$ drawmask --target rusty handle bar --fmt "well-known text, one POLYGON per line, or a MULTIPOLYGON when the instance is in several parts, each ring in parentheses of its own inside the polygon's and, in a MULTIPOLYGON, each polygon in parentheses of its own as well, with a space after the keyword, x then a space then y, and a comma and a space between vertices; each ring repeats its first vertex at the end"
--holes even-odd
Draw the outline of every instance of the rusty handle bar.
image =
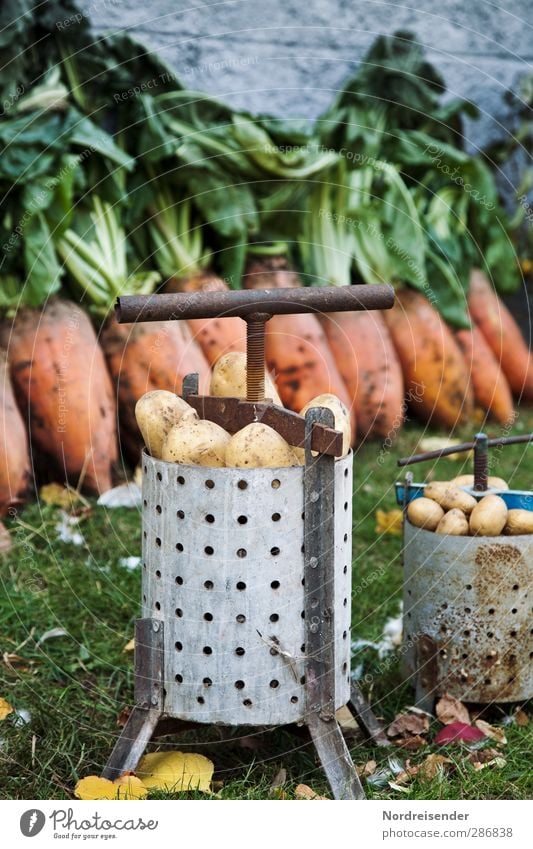
MULTIPOLYGON (((456 453, 460 453, 468 450, 472 450, 476 448, 476 442, 468 442, 441 449, 432 451, 403 458, 397 460, 397 465, 401 467, 421 462, 428 460, 437 459, 456 453)), ((496 447, 524 443, 533 442, 533 433, 523 435, 489 439, 487 442, 487 447, 496 447)))
POLYGON ((282 314, 342 312, 347 311, 391 309, 394 303, 394 290, 389 284, 366 284, 335 287, 323 287, 294 289, 256 290, 157 294, 146 296, 123 296, 118 298, 115 306, 116 318, 119 323, 130 323, 140 321, 158 321, 182 319, 228 317, 237 316, 244 318, 259 312, 268 316, 282 314))

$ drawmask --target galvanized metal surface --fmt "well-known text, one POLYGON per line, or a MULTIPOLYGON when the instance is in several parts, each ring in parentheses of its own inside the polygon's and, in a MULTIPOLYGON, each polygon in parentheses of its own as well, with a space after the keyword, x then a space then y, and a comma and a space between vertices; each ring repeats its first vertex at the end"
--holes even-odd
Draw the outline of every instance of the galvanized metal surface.
POLYGON ((108 761, 102 773, 102 777, 113 780, 126 772, 134 772, 140 760, 158 725, 161 715, 160 708, 147 709, 135 706, 118 738, 108 761))
POLYGON ((504 702, 527 699, 533 695, 532 575, 533 569, 533 536, 464 537, 444 536, 413 527, 406 519, 404 525, 404 642, 407 673, 418 678, 418 691, 435 696, 447 692, 463 700, 473 702, 504 702))
POLYGON ((172 320, 239 316, 244 317, 259 311, 270 315, 320 312, 353 311, 372 309, 391 309, 394 303, 394 289, 385 283, 334 287, 316 287, 296 289, 230 290, 225 291, 122 296, 117 299, 115 309, 117 321, 121 323, 145 321, 172 320))
MULTIPOLYGON (((143 454, 143 617, 161 619, 165 624, 165 714, 202 723, 266 725, 291 723, 305 718, 305 673, 304 570, 303 467, 280 469, 213 469, 164 463, 143 454)), ((335 463, 335 610, 337 618, 335 638, 335 708, 345 705, 349 698, 352 487, 352 454, 335 463)))

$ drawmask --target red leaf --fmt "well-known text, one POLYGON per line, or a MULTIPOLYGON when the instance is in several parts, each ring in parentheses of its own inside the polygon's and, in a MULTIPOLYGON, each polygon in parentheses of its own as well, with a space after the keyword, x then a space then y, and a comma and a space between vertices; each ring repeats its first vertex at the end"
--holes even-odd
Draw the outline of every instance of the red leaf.
POLYGON ((477 728, 462 722, 454 722, 442 728, 436 736, 434 742, 439 745, 445 745, 449 743, 461 741, 468 742, 476 742, 485 739, 486 735, 477 728))

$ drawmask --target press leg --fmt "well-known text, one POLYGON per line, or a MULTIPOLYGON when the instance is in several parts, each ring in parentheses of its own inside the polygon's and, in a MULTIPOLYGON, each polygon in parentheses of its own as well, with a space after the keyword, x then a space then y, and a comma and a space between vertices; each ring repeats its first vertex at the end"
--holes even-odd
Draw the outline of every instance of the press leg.
POLYGON ((350 690, 350 699, 347 706, 365 736, 377 745, 382 747, 389 746, 390 742, 387 738, 380 724, 356 682, 352 682, 350 690))
POLYGON ((146 709, 135 706, 132 711, 117 741, 110 757, 102 773, 102 777, 113 780, 126 772, 135 770, 158 723, 161 714, 158 709, 146 709))
POLYGON ((334 717, 329 721, 325 721, 316 713, 312 713, 306 719, 310 734, 333 795, 336 800, 360 800, 365 798, 364 791, 356 771, 350 754, 338 723, 334 717))

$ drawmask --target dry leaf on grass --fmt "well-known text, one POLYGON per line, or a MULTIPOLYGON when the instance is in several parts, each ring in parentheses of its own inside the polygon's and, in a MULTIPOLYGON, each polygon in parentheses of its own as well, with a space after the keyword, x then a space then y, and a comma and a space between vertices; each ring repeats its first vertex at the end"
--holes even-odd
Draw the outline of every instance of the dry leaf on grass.
POLYGON ((14 709, 10 703, 3 698, 0 697, 0 721, 5 720, 8 715, 14 712, 14 709))
POLYGON ((446 693, 439 700, 436 705, 436 716, 445 726, 455 722, 461 722, 465 724, 470 724, 470 716, 468 710, 464 704, 454 697, 446 693))
POLYGON ((492 748, 486 748, 471 753, 468 757, 468 761, 472 764, 475 770, 479 771, 487 767, 494 766, 498 768, 501 768, 507 764, 498 749, 492 748))
POLYGON ((294 793, 295 799, 306 800, 328 800, 327 797, 321 796, 316 793, 307 785, 303 784, 299 784, 295 789, 294 793))
POLYGON ((445 771, 453 762, 452 760, 442 755, 433 753, 427 756, 420 766, 419 764, 418 774, 425 780, 431 780, 438 776, 443 776, 445 771))
POLYGON ((386 733, 390 737, 425 734, 429 729, 429 719, 427 715, 405 713, 403 714, 398 714, 388 728, 386 733))
POLYGON ((479 719, 475 721, 475 726, 487 737, 502 745, 508 742, 503 729, 498 727, 493 726, 483 720, 479 719))
POLYGON ((139 778, 130 773, 126 773, 113 781, 97 776, 88 776, 78 781, 74 793, 77 798, 83 800, 133 800, 145 798, 148 792, 147 788, 139 778))
POLYGON ((375 531, 378 534, 387 534, 400 535, 402 531, 403 519, 403 512, 399 509, 393 509, 389 511, 385 511, 378 509, 375 514, 375 518, 376 522, 375 531))
POLYGON ((124 647, 122 652, 130 652, 134 651, 135 647, 135 641, 132 637, 124 647))
POLYGON ((210 784, 214 769, 213 763, 207 758, 201 755, 176 751, 166 752, 147 753, 142 759, 138 767, 137 772, 143 783, 149 789, 160 789, 172 792, 195 791, 210 792, 210 784))
POLYGON ((42 486, 39 492, 39 497, 42 502, 47 505, 60 507, 67 510, 71 509, 80 499, 76 491, 57 483, 51 483, 42 486))
POLYGON ((375 760, 371 760, 363 764, 356 766, 357 775, 361 778, 365 778, 373 774, 377 768, 377 764, 375 760))
POLYGON ((529 717, 527 713, 523 710, 519 708, 514 715, 517 726, 524 727, 529 724, 529 717))
POLYGON ((118 727, 124 727, 126 724, 131 714, 132 710, 131 706, 124 706, 117 716, 116 722, 118 727))
POLYGON ((427 745, 427 740, 419 735, 412 735, 414 736, 398 737, 393 742, 403 749, 412 752, 416 751, 421 748, 427 745))

